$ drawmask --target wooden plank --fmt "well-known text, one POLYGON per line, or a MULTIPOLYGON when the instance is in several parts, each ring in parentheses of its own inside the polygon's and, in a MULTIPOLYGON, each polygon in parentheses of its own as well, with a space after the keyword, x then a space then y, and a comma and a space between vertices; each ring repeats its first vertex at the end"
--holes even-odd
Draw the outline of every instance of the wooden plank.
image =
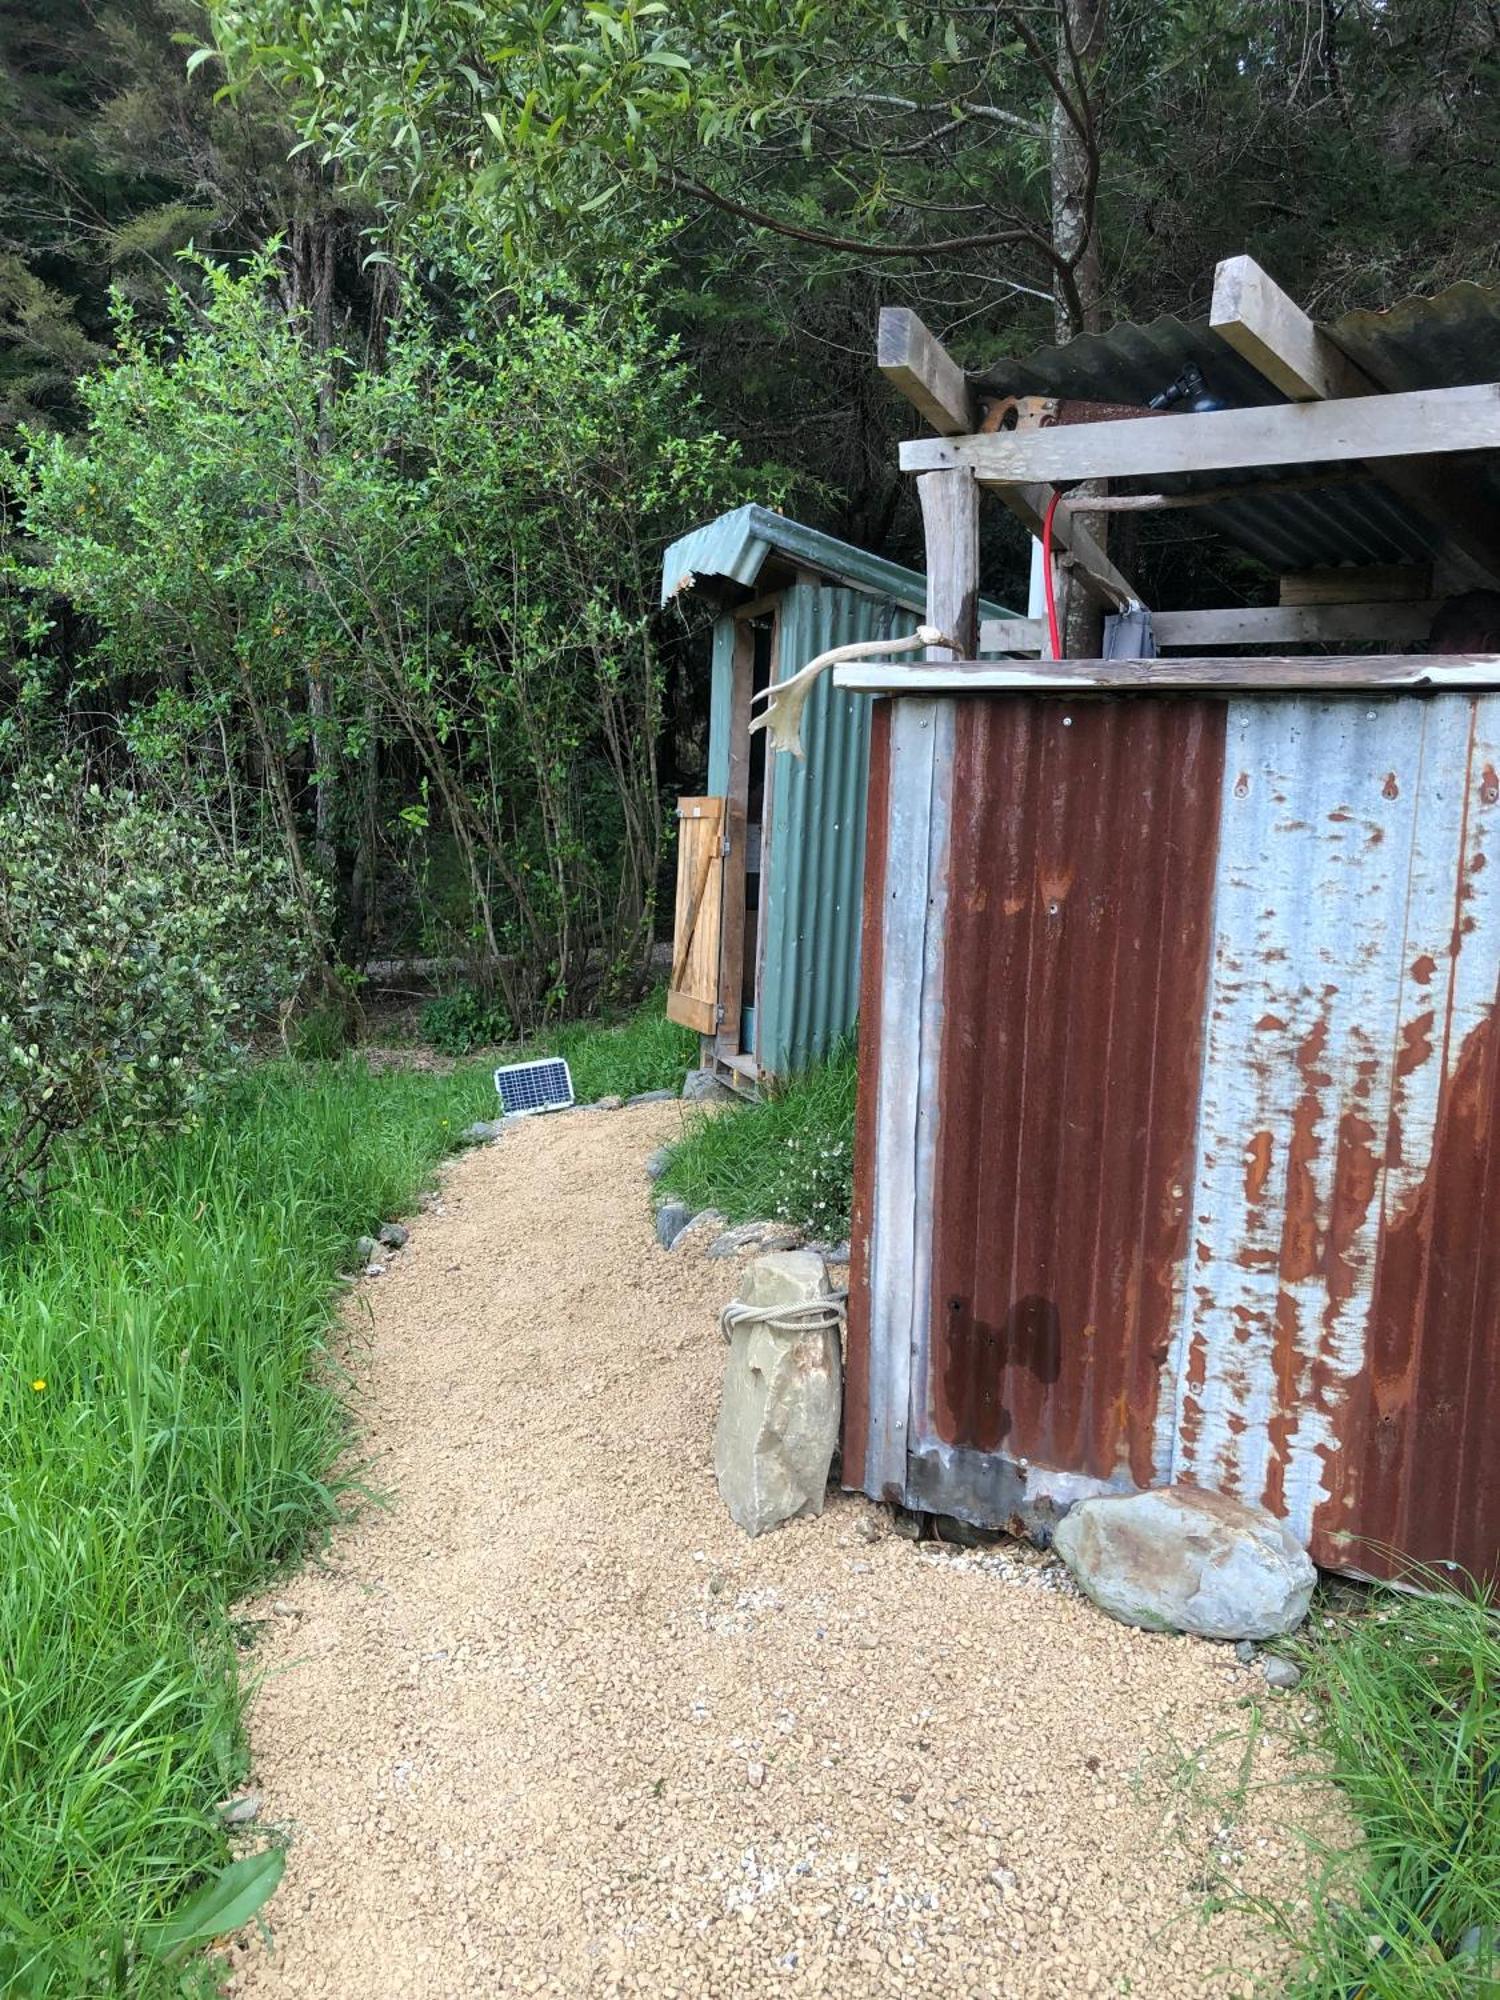
POLYGON ((952 638, 955 646, 929 646, 924 657, 939 660, 967 657, 978 651, 979 544, 978 485, 971 471, 964 468, 924 475, 917 483, 926 543, 927 623, 952 638))
MULTIPOLYGON (((1055 549, 1061 552, 1078 582, 1102 603, 1117 611, 1144 601, 1128 578, 1111 562, 1093 535, 1067 507, 1059 507, 1054 518, 1053 537, 1055 549)), ((1051 488, 1047 486, 1008 486, 997 489, 997 496, 1036 538, 1040 537, 1051 488)))
MULTIPOLYGON (((1213 330, 1247 359, 1262 377, 1298 402, 1376 394, 1391 386, 1363 372, 1249 257, 1226 259, 1217 269, 1210 320, 1213 330)), ((1467 469, 1456 466, 1435 467, 1392 460, 1381 463, 1377 472, 1386 485, 1441 529, 1445 551, 1464 583, 1500 581, 1500 511, 1467 469)))
POLYGON ((1260 375, 1294 401, 1334 400, 1371 394, 1378 386, 1345 355, 1251 257, 1242 255, 1223 260, 1216 269, 1210 312, 1210 328, 1254 367, 1260 375))
POLYGON ((902 307, 883 307, 878 315, 876 357, 878 368, 934 429, 945 435, 970 433, 978 427, 977 410, 964 372, 915 313, 902 307))
MULTIPOLYGON (((1419 645, 1427 639, 1439 605, 1430 600, 1406 604, 1323 605, 1300 607, 1233 607, 1153 613, 1153 629, 1159 647, 1211 649, 1249 644, 1262 647, 1388 642, 1395 645, 1419 645)), ((979 652, 1034 655, 1043 651, 1043 632, 1040 620, 989 620, 981 623, 979 652)))
POLYGON ((1433 597, 1430 565, 1413 564, 1330 566, 1288 573, 1280 577, 1279 600, 1283 606, 1303 606, 1424 602, 1433 597))
POLYGON ((994 692, 1082 695, 1137 692, 1350 693, 1445 691, 1479 692, 1500 689, 1500 655, 1473 656, 1383 654, 1312 657, 1257 657, 1241 660, 1199 656, 1176 660, 966 661, 893 669, 881 663, 849 663, 834 669, 836 686, 871 694, 994 692))
POLYGON ((673 959, 665 1008, 669 1018, 705 1036, 714 1033, 717 1023, 722 894, 724 799, 711 796, 681 799, 678 804, 679 844, 673 959))
POLYGON ((1091 425, 905 442, 899 449, 903 470, 920 472, 966 466, 985 484, 1063 483, 1093 478, 1148 477, 1172 473, 1431 456, 1446 453, 1500 449, 1500 383, 1180 415, 1154 422, 1119 420, 1091 425))

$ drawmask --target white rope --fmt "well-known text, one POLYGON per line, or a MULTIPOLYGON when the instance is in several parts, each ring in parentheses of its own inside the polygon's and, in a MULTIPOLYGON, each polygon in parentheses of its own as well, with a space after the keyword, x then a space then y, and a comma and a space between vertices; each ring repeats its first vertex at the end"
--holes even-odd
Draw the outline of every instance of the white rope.
POLYGON ((720 1325, 724 1340, 730 1341, 734 1332, 742 1326, 762 1325, 788 1334, 815 1331, 838 1326, 842 1320, 847 1294, 839 1291, 818 1299, 768 1306, 751 1306, 738 1301, 730 1301, 721 1312, 720 1325))

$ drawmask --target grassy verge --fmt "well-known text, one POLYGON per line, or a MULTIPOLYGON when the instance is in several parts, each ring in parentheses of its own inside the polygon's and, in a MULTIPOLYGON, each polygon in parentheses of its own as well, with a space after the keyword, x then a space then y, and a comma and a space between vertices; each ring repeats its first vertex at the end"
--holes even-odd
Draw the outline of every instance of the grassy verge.
MULTIPOLYGON (((1479 1591, 1457 1594, 1446 1589, 1425 1598, 1380 1590, 1369 1607, 1301 1648, 1305 1688, 1318 1712, 1317 1740, 1359 1823, 1363 1840, 1355 1854, 1331 1858, 1314 1890, 1309 1928, 1290 1932, 1304 1955, 1304 1968, 1289 1992, 1298 2000, 1494 2000, 1500 1997, 1500 1610, 1479 1591)), ((1271 1911, 1271 1920, 1290 1930, 1285 1913, 1271 1911)))
POLYGON ((33 1231, 0 1250, 0 1992, 41 2000, 181 1994, 196 1974, 169 1963, 162 1922, 229 1854, 214 1808, 242 1774, 239 1688, 224 1607, 298 1551, 335 1516, 339 1496, 329 1480, 344 1421, 324 1346, 340 1266, 348 1267, 353 1238, 408 1206, 458 1127, 494 1109, 488 1073, 371 1076, 355 1063, 306 1070, 275 1064, 248 1081, 207 1128, 124 1163, 80 1154, 33 1231))
POLYGON ((852 1189, 856 1062, 852 1044, 822 1065, 789 1083, 781 1092, 755 1103, 720 1108, 696 1118, 684 1140, 676 1147, 661 1187, 696 1208, 717 1207, 733 1222, 774 1218, 792 1223, 819 1239, 831 1241, 848 1236, 852 1189))
POLYGON ((698 1064, 699 1037, 666 1018, 663 991, 656 991, 619 1019, 572 1021, 525 1041, 488 1042, 485 1032, 486 1018, 462 991, 430 1004, 423 1019, 434 1045, 450 1053, 467 1054, 485 1048, 491 1064, 549 1055, 561 1056, 568 1061, 576 1097, 583 1103, 605 1095, 627 1096, 649 1090, 680 1086, 686 1071, 698 1064))

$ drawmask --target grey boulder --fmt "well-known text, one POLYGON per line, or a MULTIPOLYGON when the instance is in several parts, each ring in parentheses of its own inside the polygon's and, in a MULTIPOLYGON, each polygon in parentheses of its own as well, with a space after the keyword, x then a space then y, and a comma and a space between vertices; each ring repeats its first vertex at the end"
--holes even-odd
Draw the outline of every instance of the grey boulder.
POLYGON ((672 1151, 669 1146, 662 1146, 653 1150, 647 1157, 645 1164, 645 1173, 650 1180, 657 1181, 665 1175, 671 1163, 672 1151))
POLYGON ((664 1204, 657 1210, 655 1225, 658 1242, 665 1248, 669 1248, 689 1223, 691 1213, 686 1204, 681 1202, 673 1201, 664 1204))
POLYGON ((785 1225, 768 1221, 753 1221, 727 1229, 708 1247, 708 1257, 716 1259, 729 1259, 751 1249, 764 1253, 786 1252, 796 1248, 800 1240, 799 1232, 785 1225))
POLYGON ((1121 1621, 1150 1630, 1175 1630, 1217 1640, 1265 1639, 1292 1632, 1307 1615, 1317 1571, 1292 1533, 1265 1510, 1207 1490, 1173 1486, 1137 1494, 1100 1496, 1080 1501, 1058 1525, 1053 1543, 1081 1589, 1096 1605, 1121 1621))
POLYGON ((409 1232, 405 1226, 397 1222, 387 1222, 381 1225, 378 1233, 381 1244, 396 1250, 404 1248, 409 1240, 409 1232))
POLYGON ((500 1137, 506 1121, 502 1119, 476 1121, 464 1129, 459 1135, 459 1141, 470 1144, 480 1144, 492 1142, 500 1137))
POLYGON ((822 1258, 804 1251, 762 1256, 746 1268, 737 1299, 745 1307, 771 1309, 826 1303, 826 1310, 801 1326, 752 1319, 731 1327, 713 1459, 719 1491, 734 1522, 752 1537, 798 1515, 822 1513, 832 1456, 838 1440, 841 1405, 841 1351, 839 1318, 822 1258))

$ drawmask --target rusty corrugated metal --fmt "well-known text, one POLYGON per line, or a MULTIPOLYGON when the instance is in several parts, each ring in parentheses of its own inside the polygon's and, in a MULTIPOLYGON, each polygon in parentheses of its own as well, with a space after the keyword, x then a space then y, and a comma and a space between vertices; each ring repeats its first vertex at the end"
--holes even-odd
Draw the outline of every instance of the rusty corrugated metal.
POLYGON ((1212 908, 1224 713, 1222 702, 1070 704, 1013 699, 960 703, 951 834, 941 1095, 943 1120, 933 1205, 931 1429, 937 1443, 1057 1466, 1104 1481, 1149 1485, 1163 1471, 1156 1458, 1157 1387, 1172 1338, 1187 1222, 1212 908))
POLYGON ((1500 1059, 1493 1022, 1500 957, 1500 696, 1154 697, 1103 703, 995 695, 893 701, 888 796, 871 842, 884 840, 886 878, 865 933, 905 956, 905 987, 886 965, 866 996, 864 1048, 880 1065, 857 1162, 870 1256, 856 1269, 850 1340, 868 1344, 863 1489, 978 1520, 1043 1525, 1080 1493, 1187 1480, 1267 1504, 1331 1567, 1382 1575, 1412 1559, 1493 1572, 1500 1547, 1500 1059), (920 725, 940 707, 957 711, 948 785, 920 725), (894 868, 903 815, 923 818, 928 866, 894 868), (923 1140, 913 1114, 935 1077, 936 1114, 923 1140))

